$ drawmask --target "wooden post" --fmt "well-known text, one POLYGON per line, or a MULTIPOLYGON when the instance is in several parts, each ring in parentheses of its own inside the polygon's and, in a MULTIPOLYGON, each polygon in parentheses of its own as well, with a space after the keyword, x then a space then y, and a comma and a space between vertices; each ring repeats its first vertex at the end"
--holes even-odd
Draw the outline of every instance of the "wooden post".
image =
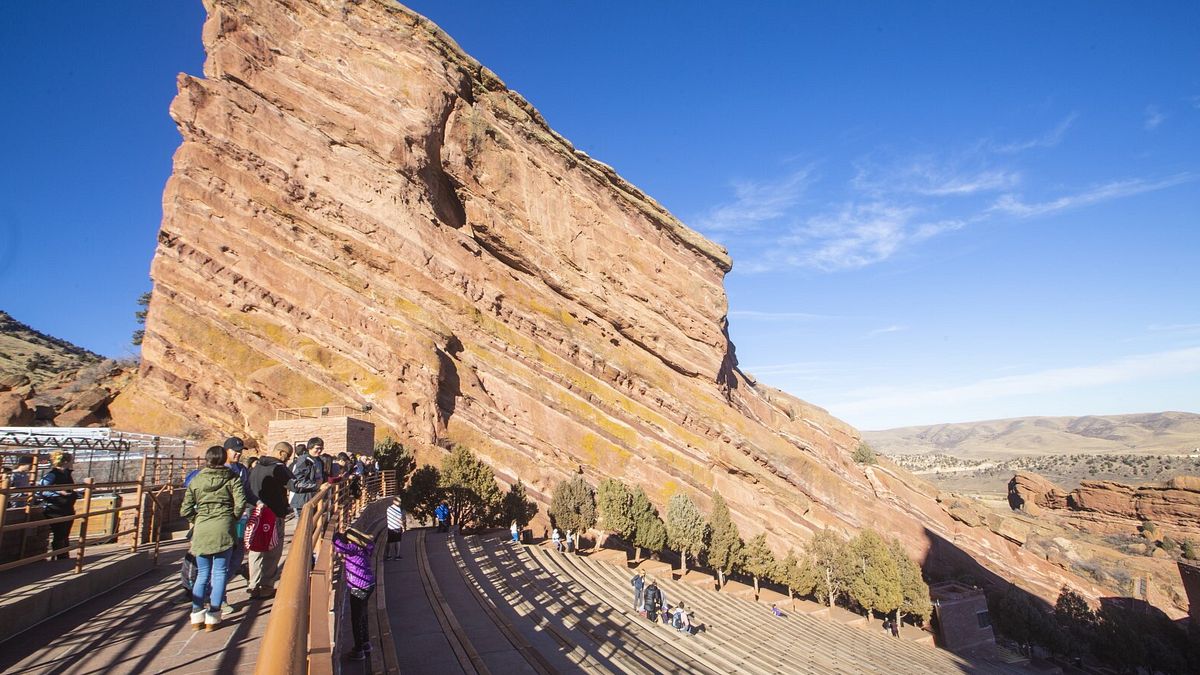
POLYGON ((92 492, 92 486, 95 481, 93 477, 89 477, 84 480, 84 514, 79 533, 79 545, 78 558, 75 571, 77 574, 82 572, 86 547, 87 531, 88 521, 90 516, 92 492))
MULTIPOLYGON (((139 483, 136 492, 136 500, 137 508, 135 512, 133 527, 134 532, 133 543, 130 551, 137 552, 142 536, 142 527, 144 523, 143 513, 146 507, 144 501, 144 491, 146 480, 147 457, 143 454, 139 479, 139 483)), ((119 523, 119 513, 118 515, 118 525, 119 523)))

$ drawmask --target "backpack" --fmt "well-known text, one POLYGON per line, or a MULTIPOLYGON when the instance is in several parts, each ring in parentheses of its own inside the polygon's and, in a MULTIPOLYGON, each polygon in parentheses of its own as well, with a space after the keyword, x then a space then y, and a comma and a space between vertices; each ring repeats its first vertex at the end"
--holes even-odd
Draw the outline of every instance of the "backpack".
POLYGON ((254 509, 245 528, 244 542, 247 549, 254 552, 263 552, 275 549, 282 543, 282 531, 279 527, 279 520, 272 510, 260 502, 254 509))
POLYGON ((657 610, 661 601, 661 596, 657 586, 651 586, 645 590, 645 604, 648 610, 657 610))

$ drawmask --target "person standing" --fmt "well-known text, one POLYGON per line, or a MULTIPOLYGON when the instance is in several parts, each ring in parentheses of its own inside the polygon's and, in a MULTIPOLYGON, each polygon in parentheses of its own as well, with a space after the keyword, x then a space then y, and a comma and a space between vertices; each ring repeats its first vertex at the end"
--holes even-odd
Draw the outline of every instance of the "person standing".
POLYGON ((240 461, 245 447, 243 440, 238 437, 230 437, 222 444, 227 454, 225 466, 237 476, 242 487, 247 509, 239 517, 237 524, 237 538, 229 564, 229 568, 233 574, 242 574, 248 581, 249 577, 248 570, 242 570, 245 554, 245 550, 242 539, 250 514, 250 509, 257 503, 258 499, 251 488, 249 469, 240 461))
POLYGON ((197 577, 193 585, 191 622, 194 629, 215 630, 221 619, 228 574, 228 566, 236 540, 236 525, 239 516, 247 507, 240 479, 225 465, 227 451, 221 446, 211 446, 205 452, 206 466, 193 479, 186 490, 180 513, 193 524, 193 533, 190 551, 195 556, 197 564, 197 577), (208 587, 212 591, 205 597, 208 587), (208 611, 204 611, 207 599, 208 611))
POLYGON ((376 586, 372 559, 375 543, 370 536, 353 528, 349 528, 343 533, 338 531, 333 538, 334 551, 343 556, 346 586, 350 596, 349 600, 352 630, 355 643, 353 649, 347 655, 350 660, 359 661, 365 660, 366 654, 370 651, 368 613, 368 599, 376 586))
MULTIPOLYGON (((10 487, 15 488, 22 488, 29 487, 32 483, 32 478, 34 458, 28 455, 23 455, 18 459, 18 463, 12 473, 11 478, 10 487)), ((29 501, 29 493, 23 492, 15 495, 10 499, 9 506, 17 508, 24 507, 29 501)))
POLYGON ((631 578, 631 583, 634 593, 634 610, 639 612, 642 608, 643 593, 645 585, 645 571, 640 571, 631 578))
POLYGON ((551 539, 554 547, 556 551, 561 553, 563 549, 561 534, 558 528, 554 526, 552 533, 551 539))
MULTIPOLYGON (((290 510, 287 499, 287 486, 294 477, 285 464, 292 451, 291 445, 285 442, 278 442, 269 453, 264 453, 250 473, 250 486, 263 508, 269 509, 276 518, 276 527, 282 527, 290 510)), ((250 551, 248 555, 249 561, 249 592, 251 598, 271 598, 274 594, 274 583, 283 549, 281 544, 266 551, 250 551)))
MULTIPOLYGON (((39 496, 43 503, 43 513, 48 518, 55 518, 75 515, 75 505, 78 495, 74 490, 59 490, 40 491, 39 496)), ((73 454, 62 451, 54 451, 51 455, 51 468, 38 482, 39 487, 49 487, 75 484, 72 474, 73 464, 73 454)), ((50 524, 51 535, 51 552, 70 547, 69 536, 73 520, 50 524)), ((68 559, 69 555, 65 550, 56 554, 56 559, 68 559)))
POLYGON ((516 520, 514 519, 511 523, 510 527, 510 531, 512 542, 519 543, 519 539, 520 529, 516 520))
POLYGON ((401 559, 400 546, 406 523, 406 516, 401 504, 400 497, 396 496, 386 510, 386 517, 388 534, 387 539, 387 548, 384 559, 401 559))
POLYGON ((332 482, 335 477, 335 470, 333 458, 325 452, 324 441, 319 437, 313 437, 308 440, 307 447, 312 458, 320 462, 322 471, 322 482, 332 482))
POLYGON ((443 500, 435 509, 435 517, 438 523, 437 532, 448 532, 450 511, 448 504, 443 500))
MULTIPOLYGON (((291 472, 294 477, 289 487, 293 493, 291 500, 291 506, 298 513, 307 503, 313 499, 321 484, 325 483, 325 476, 321 462, 310 455, 307 446, 298 443, 296 447, 296 458, 291 467, 291 472)), ((320 441, 319 437, 312 440, 320 441)))

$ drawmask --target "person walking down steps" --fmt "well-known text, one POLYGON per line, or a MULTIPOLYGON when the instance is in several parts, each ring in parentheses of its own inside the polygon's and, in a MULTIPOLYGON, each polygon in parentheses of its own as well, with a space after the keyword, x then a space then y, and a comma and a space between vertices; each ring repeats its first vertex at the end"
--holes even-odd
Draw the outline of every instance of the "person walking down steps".
POLYGON ((368 599, 375 588, 375 578, 372 560, 375 544, 369 535, 353 528, 348 528, 344 533, 340 532, 333 536, 333 544, 335 551, 343 557, 346 586, 349 593, 349 604, 354 646, 347 654, 347 658, 354 661, 363 661, 371 650, 369 635, 368 599))

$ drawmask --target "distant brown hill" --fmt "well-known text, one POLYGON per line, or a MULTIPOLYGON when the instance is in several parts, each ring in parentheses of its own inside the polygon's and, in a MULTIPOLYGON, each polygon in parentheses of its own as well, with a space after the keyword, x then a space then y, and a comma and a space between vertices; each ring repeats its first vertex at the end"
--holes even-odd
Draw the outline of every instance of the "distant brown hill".
POLYGON ((24 375, 37 387, 50 380, 56 380, 62 374, 101 362, 103 357, 64 340, 47 335, 15 319, 5 312, 0 311, 0 376, 11 375, 24 375))
POLYGON ((1031 417, 898 428, 880 431, 863 432, 863 437, 879 452, 892 455, 907 454, 942 453, 964 458, 1005 458, 1019 455, 1089 453, 1181 453, 1193 451, 1200 446, 1200 414, 1181 412, 1162 412, 1141 414, 1071 417, 1031 417))

